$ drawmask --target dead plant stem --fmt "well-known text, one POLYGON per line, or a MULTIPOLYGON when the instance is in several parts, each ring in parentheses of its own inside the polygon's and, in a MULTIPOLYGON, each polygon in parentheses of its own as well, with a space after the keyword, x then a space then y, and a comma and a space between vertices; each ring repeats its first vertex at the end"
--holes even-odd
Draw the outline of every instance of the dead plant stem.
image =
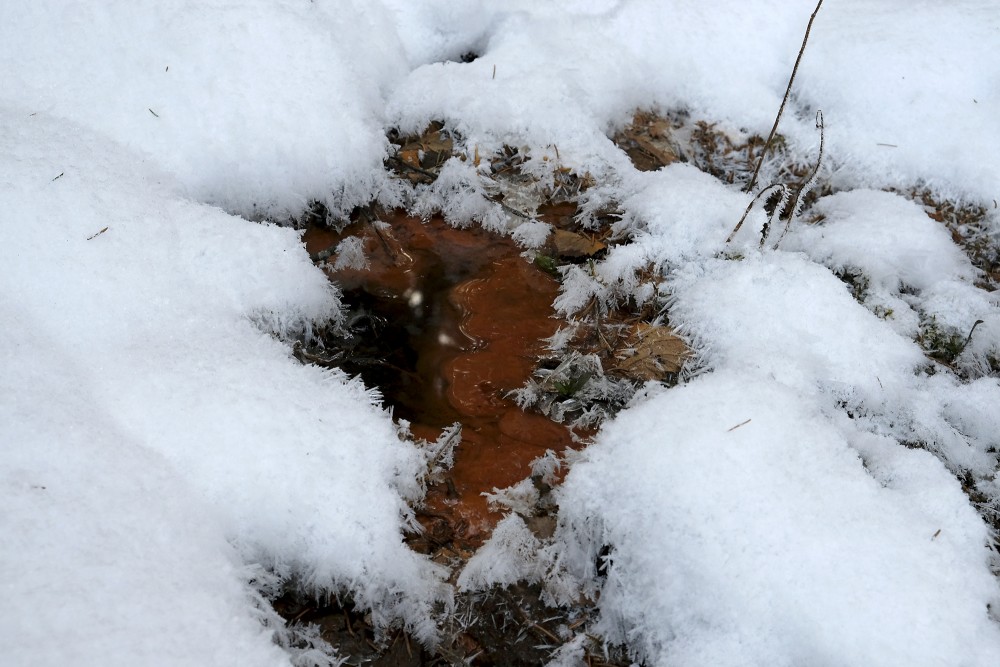
POLYGON ((757 180, 763 162, 773 141, 782 115, 790 95, 793 83, 808 41, 809 35, 815 18, 824 0, 819 0, 808 22, 804 37, 790 76, 783 99, 764 147, 760 155, 751 180, 744 189, 745 192, 752 192, 757 180))

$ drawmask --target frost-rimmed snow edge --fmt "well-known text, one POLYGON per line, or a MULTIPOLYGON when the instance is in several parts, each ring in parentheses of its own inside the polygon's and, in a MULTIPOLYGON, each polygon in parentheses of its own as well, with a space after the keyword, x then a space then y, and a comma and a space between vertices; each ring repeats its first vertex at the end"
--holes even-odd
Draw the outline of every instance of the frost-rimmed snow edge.
POLYGON ((435 608, 451 600, 442 569, 404 546, 401 535, 414 523, 408 503, 421 497, 426 455, 400 435, 373 393, 340 374, 294 363, 289 346, 258 327, 264 325, 287 339, 306 332, 307 322, 330 323, 340 316, 336 293, 311 263, 295 231, 241 220, 176 196, 169 178, 143 166, 134 154, 102 136, 22 108, 4 108, 0 142, 5 208, 3 293, 6 328, 3 420, 9 429, 4 459, 5 531, 18 546, 3 553, 6 566, 25 575, 8 584, 7 629, 21 639, 5 643, 12 663, 53 661, 67 649, 80 664, 115 656, 148 664, 211 663, 240 658, 246 664, 275 664, 280 655, 260 647, 269 640, 260 618, 277 628, 273 613, 259 616, 243 562, 282 581, 297 582, 301 593, 321 597, 343 592, 372 614, 376 628, 402 623, 423 642, 436 638, 435 608), (77 643, 44 640, 52 628, 64 633, 67 619, 94 618, 80 630, 92 636, 77 643))

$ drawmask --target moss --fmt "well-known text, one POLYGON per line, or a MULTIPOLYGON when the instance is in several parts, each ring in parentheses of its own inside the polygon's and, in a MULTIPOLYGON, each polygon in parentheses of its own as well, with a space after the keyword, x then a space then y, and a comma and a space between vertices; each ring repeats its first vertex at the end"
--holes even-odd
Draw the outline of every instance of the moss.
POLYGON ((537 267, 553 276, 558 278, 560 275, 558 269, 559 264, 556 259, 548 255, 542 254, 537 254, 534 259, 534 263, 537 267))
POLYGON ((917 341, 928 356, 935 360, 950 366, 963 351, 967 342, 967 337, 953 328, 941 326, 938 322, 933 316, 921 323, 917 341))

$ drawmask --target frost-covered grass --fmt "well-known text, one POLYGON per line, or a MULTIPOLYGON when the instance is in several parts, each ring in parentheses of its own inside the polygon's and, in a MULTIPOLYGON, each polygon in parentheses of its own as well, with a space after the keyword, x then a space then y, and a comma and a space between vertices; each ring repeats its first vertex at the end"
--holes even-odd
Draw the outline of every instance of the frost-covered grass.
MULTIPOLYGON (((685 163, 641 174, 609 138, 638 108, 682 111, 738 139, 769 130, 813 3, 576 0, 568 3, 424 1, 107 3, 11 0, 0 7, 0 315, 0 490, 4 605, 0 609, 0 662, 7 664, 280 664, 309 657, 275 647, 273 615, 258 588, 294 580, 309 594, 349 593, 382 626, 401 622, 426 642, 435 639, 434 607, 451 599, 442 569, 402 545, 427 462, 358 383, 293 361, 288 341, 339 317, 338 296, 310 262, 294 231, 237 218, 282 219, 318 199, 340 215, 372 199, 472 219, 537 245, 546 227, 507 215, 494 204, 489 161, 453 160, 435 185, 410 191, 384 170, 389 126, 410 133, 442 120, 471 159, 514 145, 528 158, 521 169, 544 183, 560 168, 587 175, 595 184, 582 195, 583 216, 616 206, 621 241, 590 271, 567 271, 557 306, 568 315, 594 299, 618 302, 668 294, 669 316, 697 352, 688 382, 669 391, 650 385, 604 428, 566 477, 556 539, 537 545, 512 519, 461 583, 547 578, 552 596, 601 593, 599 630, 654 664, 996 664, 1000 657, 993 535, 978 513, 998 512, 1000 305, 947 232, 901 193, 919 189, 984 208, 981 236, 997 244, 1000 136, 1000 12, 994 2, 828 1, 817 19, 782 126, 788 158, 809 165, 818 147, 813 114, 821 107, 826 119, 826 195, 794 223, 777 251, 757 249, 764 212, 755 212, 731 244, 725 241, 752 196, 685 163), (603 579, 594 568, 598 554, 610 555, 603 579), (926 355, 950 345, 946 365, 926 355)), ((782 170, 772 160, 760 184, 782 170)))

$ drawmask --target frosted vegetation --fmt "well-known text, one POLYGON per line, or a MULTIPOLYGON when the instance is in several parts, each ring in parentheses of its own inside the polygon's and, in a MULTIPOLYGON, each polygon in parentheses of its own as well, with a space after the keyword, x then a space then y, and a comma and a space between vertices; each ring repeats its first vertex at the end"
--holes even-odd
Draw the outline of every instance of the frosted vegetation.
MULTIPOLYGON (((650 665, 994 665, 1000 662, 996 536, 1000 507, 1000 303, 977 264, 1000 247, 1000 10, 994 2, 829 1, 818 16, 782 126, 783 148, 763 165, 762 186, 811 169, 820 147, 814 112, 825 112, 825 157, 816 193, 775 250, 758 244, 767 213, 758 206, 731 242, 725 241, 753 196, 696 157, 644 173, 609 139, 641 108, 715 123, 712 132, 737 145, 770 129, 813 3, 578 0, 564 3, 421 0, 65 3, 55 0, 7 0, 0 9, 0 262, 0 520, 3 603, 0 607, 0 662, 6 665, 216 665, 335 664, 336 656, 316 635, 286 630, 267 600, 283 585, 319 596, 347 595, 382 628, 402 626, 431 646, 454 599, 448 571, 402 544, 436 452, 415 445, 359 381, 294 361, 291 344, 341 320, 339 295, 309 259, 295 230, 277 225, 319 200, 338 216, 373 201, 513 234, 530 252, 550 230, 495 203, 505 186, 482 157, 516 146, 539 189, 556 187, 563 172, 594 183, 580 195, 585 225, 614 210, 616 241, 600 261, 564 269, 557 311, 582 321, 590 308, 651 307, 678 330, 694 351, 678 387, 643 386, 577 458, 556 495, 561 510, 555 536, 541 541, 524 526, 529 503, 517 489, 497 494, 512 512, 456 581, 461 590, 533 580, 555 605, 587 595, 599 605, 596 631, 650 665), (417 133, 435 119, 454 133, 458 153, 432 185, 410 187, 385 169, 388 129, 417 133), (928 201, 978 210, 974 225, 951 229, 928 217, 928 201)), ((582 656, 582 633, 554 657, 568 665, 582 656)), ((364 262, 347 246, 344 262, 364 262)))

